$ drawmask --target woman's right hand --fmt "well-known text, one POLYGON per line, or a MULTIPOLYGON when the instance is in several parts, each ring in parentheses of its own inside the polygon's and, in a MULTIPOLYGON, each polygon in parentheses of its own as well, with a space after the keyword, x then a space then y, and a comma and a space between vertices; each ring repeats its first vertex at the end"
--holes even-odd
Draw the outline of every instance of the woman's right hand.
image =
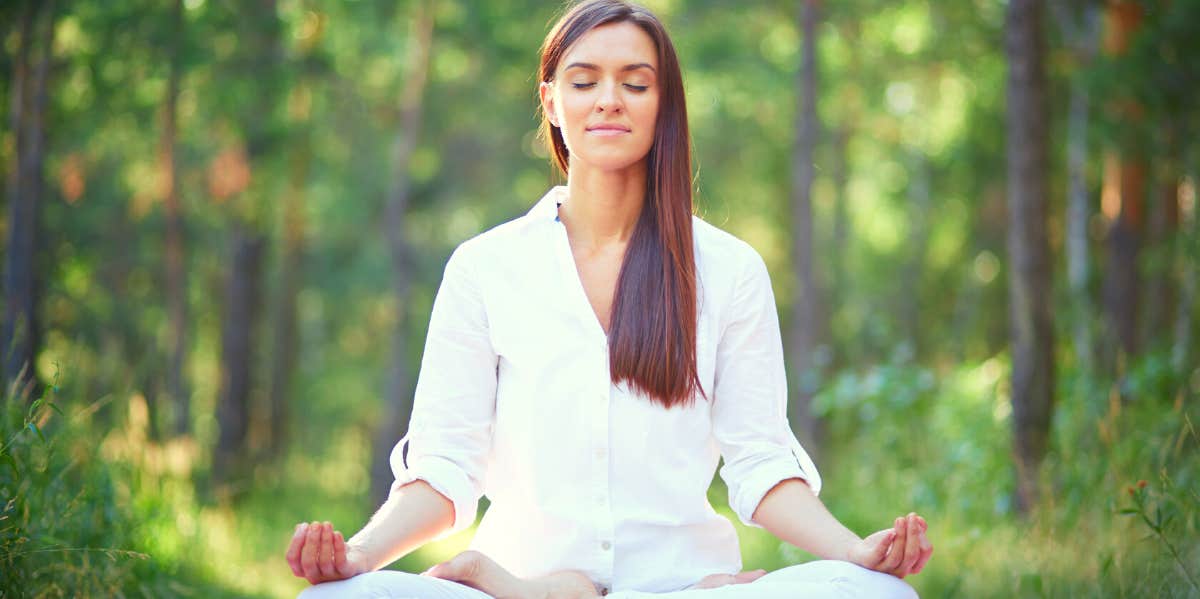
POLYGON ((286 554, 288 563, 295 575, 304 578, 313 584, 350 578, 367 570, 360 553, 351 546, 347 546, 340 532, 333 530, 330 522, 314 522, 298 524, 286 554))

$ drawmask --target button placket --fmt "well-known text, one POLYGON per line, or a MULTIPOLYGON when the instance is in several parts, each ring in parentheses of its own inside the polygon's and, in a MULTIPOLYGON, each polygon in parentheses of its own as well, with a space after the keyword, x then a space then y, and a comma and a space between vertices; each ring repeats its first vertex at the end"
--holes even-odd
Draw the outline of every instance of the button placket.
POLYGON ((603 569, 611 577, 613 554, 612 550, 614 530, 613 518, 608 500, 610 489, 610 430, 612 396, 615 391, 610 379, 608 344, 606 338, 602 346, 603 358, 601 362, 604 366, 597 383, 602 392, 603 401, 597 403, 596 433, 592 451, 595 460, 594 464, 599 475, 597 484, 594 490, 597 508, 597 523, 596 538, 598 542, 596 546, 602 555, 602 559, 606 565, 603 569))

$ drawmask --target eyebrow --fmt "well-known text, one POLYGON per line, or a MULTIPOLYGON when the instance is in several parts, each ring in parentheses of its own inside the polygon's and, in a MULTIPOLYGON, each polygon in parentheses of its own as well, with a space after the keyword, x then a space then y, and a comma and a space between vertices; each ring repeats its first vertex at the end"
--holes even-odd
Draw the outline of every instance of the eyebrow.
MULTIPOLYGON (((626 72, 644 68, 651 70, 653 72, 657 72, 652 65, 643 62, 643 63, 628 64, 618 69, 622 72, 626 72)), ((599 66, 593 63, 575 62, 565 67, 564 71, 574 68, 582 68, 592 70, 600 70, 599 66)))

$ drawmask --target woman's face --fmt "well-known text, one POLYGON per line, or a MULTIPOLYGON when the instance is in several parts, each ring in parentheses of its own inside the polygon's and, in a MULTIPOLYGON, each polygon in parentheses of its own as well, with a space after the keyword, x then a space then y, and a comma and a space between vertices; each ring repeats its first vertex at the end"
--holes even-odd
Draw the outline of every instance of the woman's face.
POLYGON ((639 27, 628 21, 599 26, 581 36, 564 54, 556 69, 553 81, 542 83, 539 90, 545 112, 551 123, 561 129, 573 165, 579 162, 604 170, 623 169, 644 159, 653 144, 659 101, 657 50, 651 37, 639 27))

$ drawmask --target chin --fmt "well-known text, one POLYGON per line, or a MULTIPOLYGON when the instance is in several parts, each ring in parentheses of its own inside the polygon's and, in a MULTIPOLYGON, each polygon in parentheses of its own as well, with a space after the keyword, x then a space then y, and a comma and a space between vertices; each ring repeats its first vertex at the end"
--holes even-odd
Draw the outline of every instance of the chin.
POLYGON ((575 155, 579 162, 589 168, 604 171, 618 171, 627 169, 645 160, 649 151, 639 154, 630 152, 612 153, 607 152, 580 154, 575 155))

